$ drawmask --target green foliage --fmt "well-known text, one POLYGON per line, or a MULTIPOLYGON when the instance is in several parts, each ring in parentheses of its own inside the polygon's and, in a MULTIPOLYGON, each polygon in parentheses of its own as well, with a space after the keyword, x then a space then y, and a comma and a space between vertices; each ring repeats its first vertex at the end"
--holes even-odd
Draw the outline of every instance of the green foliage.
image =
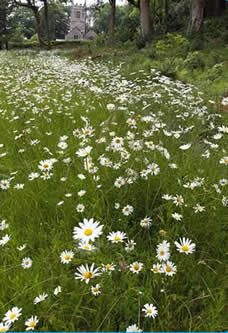
POLYGON ((190 43, 187 38, 186 38, 180 34, 168 33, 167 34, 165 40, 159 40, 156 44, 156 52, 158 56, 163 57, 169 56, 172 57, 179 57, 184 58, 186 55, 190 47, 190 43))
POLYGON ((187 68, 191 70, 199 68, 204 68, 205 64, 204 60, 203 55, 200 51, 192 51, 194 52, 189 52, 185 60, 184 59, 184 64, 187 68))
POLYGON ((218 64, 216 64, 210 69, 208 69, 207 74, 208 79, 212 81, 216 80, 216 79, 220 78, 224 70, 224 67, 222 63, 218 64))

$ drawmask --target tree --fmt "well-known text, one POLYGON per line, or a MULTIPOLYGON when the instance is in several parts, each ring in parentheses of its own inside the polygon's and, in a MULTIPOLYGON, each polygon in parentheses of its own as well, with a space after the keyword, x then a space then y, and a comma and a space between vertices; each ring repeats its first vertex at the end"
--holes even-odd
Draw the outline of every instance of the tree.
POLYGON ((2 49, 4 43, 5 45, 5 47, 8 51, 8 36, 11 31, 12 31, 12 27, 10 23, 10 18, 9 18, 13 8, 12 4, 10 0, 1 0, 0 5, 0 49, 2 49))
POLYGON ((204 13, 205 5, 206 4, 205 0, 192 0, 191 18, 190 27, 189 31, 198 31, 201 29, 204 17, 204 13))
POLYGON ((113 39, 115 31, 115 27, 116 11, 116 0, 109 0, 109 1, 111 8, 111 17, 110 24, 111 38, 113 39))
POLYGON ((40 45, 46 46, 46 44, 42 38, 41 33, 41 19, 39 10, 40 8, 39 0, 13 0, 14 5, 18 7, 22 7, 30 9, 33 13, 36 20, 37 32, 38 38, 40 45))
POLYGON ((153 31, 153 27, 150 9, 150 0, 128 0, 129 3, 134 6, 140 9, 140 22, 142 34, 144 41, 150 41, 152 37, 153 31))

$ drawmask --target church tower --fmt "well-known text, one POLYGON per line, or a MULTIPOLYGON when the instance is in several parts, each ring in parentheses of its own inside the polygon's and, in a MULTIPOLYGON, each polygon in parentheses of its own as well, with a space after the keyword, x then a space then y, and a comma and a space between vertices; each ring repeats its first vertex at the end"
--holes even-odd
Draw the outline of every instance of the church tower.
POLYGON ((68 40, 84 39, 85 35, 86 25, 86 11, 85 6, 75 4, 77 5, 73 5, 71 11, 71 15, 70 30, 68 34, 66 35, 65 39, 68 40))

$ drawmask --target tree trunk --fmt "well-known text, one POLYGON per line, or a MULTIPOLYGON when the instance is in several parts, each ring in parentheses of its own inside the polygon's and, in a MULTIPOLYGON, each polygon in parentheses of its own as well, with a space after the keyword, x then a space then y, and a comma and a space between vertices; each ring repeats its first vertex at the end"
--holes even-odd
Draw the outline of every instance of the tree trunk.
POLYGON ((37 33, 39 42, 41 46, 46 46, 46 45, 41 36, 41 21, 39 12, 38 8, 34 7, 33 6, 33 10, 32 8, 36 21, 37 27, 37 33))
POLYGON ((111 8, 111 18, 110 23, 111 39, 113 40, 115 32, 115 28, 116 14, 116 0, 109 0, 111 8))
POLYGON ((198 31, 201 29, 203 21, 204 15, 205 4, 205 0, 192 0, 192 4, 191 17, 190 31, 198 31))
POLYGON ((140 0, 140 20, 142 32, 143 39, 146 41, 150 41, 152 37, 153 30, 151 17, 150 10, 150 1, 148 0, 140 0))
POLYGON ((49 20, 48 5, 47 0, 43 0, 44 2, 44 15, 45 19, 46 31, 47 35, 48 49, 51 49, 50 34, 49 24, 49 20))

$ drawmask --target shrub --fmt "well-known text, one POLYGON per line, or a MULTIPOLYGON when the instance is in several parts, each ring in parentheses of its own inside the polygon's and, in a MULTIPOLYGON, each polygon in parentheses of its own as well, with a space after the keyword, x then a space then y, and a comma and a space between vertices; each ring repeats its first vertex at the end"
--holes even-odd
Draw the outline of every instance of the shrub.
POLYGON ((179 34, 167 33, 166 38, 165 40, 158 41, 156 44, 156 53, 161 57, 166 57, 167 55, 171 57, 177 57, 184 58, 186 55, 190 47, 190 43, 187 38, 179 34))
POLYGON ((195 69, 200 68, 204 68, 205 64, 202 53, 199 51, 195 51, 193 52, 189 52, 186 59, 185 58, 184 64, 187 68, 192 70, 195 69))

